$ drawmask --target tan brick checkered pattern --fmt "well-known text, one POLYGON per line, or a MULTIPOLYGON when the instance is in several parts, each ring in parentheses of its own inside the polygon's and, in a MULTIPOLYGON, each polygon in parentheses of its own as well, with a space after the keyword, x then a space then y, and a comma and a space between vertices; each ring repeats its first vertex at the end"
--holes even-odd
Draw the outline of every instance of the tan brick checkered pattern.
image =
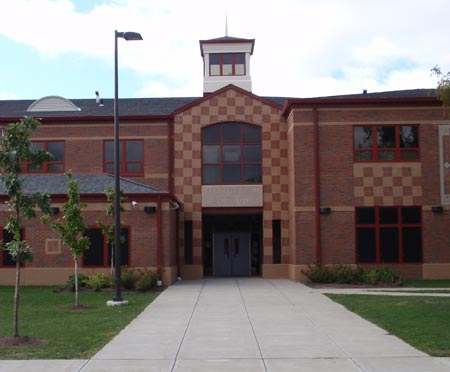
MULTIPOLYGON (((282 228, 283 262, 288 262, 288 176, 286 124, 282 119, 280 110, 253 96, 242 91, 231 88, 199 101, 198 105, 192 107, 176 115, 174 127, 174 187, 176 195, 184 205, 181 214, 181 221, 188 219, 193 219, 194 253, 194 263, 201 264, 202 248, 201 244, 202 236, 201 226, 202 218, 201 191, 201 129, 206 126, 217 123, 230 121, 254 124, 262 127, 262 159, 264 210, 263 214, 264 236, 264 263, 272 263, 272 219, 280 219, 282 228)), ((183 252, 183 242, 181 242, 180 253, 183 252)), ((181 230, 180 237, 184 236, 181 230)))
POLYGON ((422 205, 422 173, 421 164, 384 164, 354 164, 354 193, 356 206, 397 206, 422 205))

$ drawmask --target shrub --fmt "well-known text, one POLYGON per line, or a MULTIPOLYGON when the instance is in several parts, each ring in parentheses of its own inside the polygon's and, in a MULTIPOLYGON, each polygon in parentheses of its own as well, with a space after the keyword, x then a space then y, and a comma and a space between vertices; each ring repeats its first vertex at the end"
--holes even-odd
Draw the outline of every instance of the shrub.
POLYGON ((126 269, 121 272, 121 281, 124 288, 129 290, 134 289, 136 288, 136 284, 139 279, 141 275, 141 273, 134 269, 126 269))
POLYGON ((85 279, 84 282, 87 286, 95 291, 98 291, 103 288, 111 287, 113 282, 111 277, 104 274, 105 273, 100 273, 98 274, 92 275, 85 279))
MULTIPOLYGON (((70 275, 66 285, 68 291, 73 292, 75 291, 75 275, 70 275)), ((88 278, 84 275, 79 273, 78 276, 78 288, 84 287, 85 285, 84 281, 88 278)))
POLYGON ((385 267, 377 268, 367 271, 360 267, 356 267, 348 265, 326 266, 314 266, 308 265, 308 269, 301 272, 308 277, 312 282, 319 283, 357 284, 363 283, 372 285, 381 284, 401 284, 400 276, 392 269, 385 267))
POLYGON ((309 278, 312 282, 319 283, 331 283, 335 282, 336 278, 334 271, 329 267, 325 266, 314 266, 308 265, 308 269, 306 270, 302 270, 302 273, 309 278))
POLYGON ((385 267, 372 269, 364 273, 364 283, 375 285, 378 284, 400 284, 400 277, 393 269, 385 267))
POLYGON ((363 268, 359 267, 355 267, 347 265, 341 265, 334 268, 335 274, 335 279, 336 283, 343 284, 356 284, 363 283, 364 277, 365 272, 363 268))
POLYGON ((140 291, 143 291, 148 290, 156 286, 156 285, 158 278, 158 274, 149 270, 140 270, 140 276, 136 283, 136 289, 140 291))

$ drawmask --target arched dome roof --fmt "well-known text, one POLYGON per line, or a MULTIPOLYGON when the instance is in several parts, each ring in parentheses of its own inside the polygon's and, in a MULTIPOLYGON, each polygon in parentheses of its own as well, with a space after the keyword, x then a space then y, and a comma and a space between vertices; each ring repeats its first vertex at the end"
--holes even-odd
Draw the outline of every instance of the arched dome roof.
POLYGON ((76 106, 69 100, 63 97, 59 96, 46 96, 35 101, 28 107, 27 112, 37 112, 60 111, 81 111, 81 109, 76 106))

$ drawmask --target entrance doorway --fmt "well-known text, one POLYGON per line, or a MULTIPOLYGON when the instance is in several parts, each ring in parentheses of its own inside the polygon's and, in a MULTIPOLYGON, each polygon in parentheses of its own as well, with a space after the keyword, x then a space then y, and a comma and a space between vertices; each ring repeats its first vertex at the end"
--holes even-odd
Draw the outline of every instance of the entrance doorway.
POLYGON ((215 276, 249 276, 251 271, 250 262, 250 232, 215 232, 213 235, 213 272, 215 276))
POLYGON ((221 276, 246 276, 259 275, 261 271, 262 253, 262 214, 203 214, 203 253, 204 275, 221 276))

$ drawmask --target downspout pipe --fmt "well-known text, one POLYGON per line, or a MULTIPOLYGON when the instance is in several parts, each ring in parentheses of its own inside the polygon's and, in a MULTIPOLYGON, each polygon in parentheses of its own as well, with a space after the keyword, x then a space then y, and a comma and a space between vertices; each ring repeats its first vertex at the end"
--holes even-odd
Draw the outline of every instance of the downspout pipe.
POLYGON ((160 280, 162 280, 162 233, 163 235, 162 228, 162 209, 161 196, 158 197, 157 210, 157 270, 159 277, 160 280))
POLYGON ((168 149, 168 190, 171 195, 173 195, 174 190, 173 189, 173 171, 174 167, 173 160, 174 145, 173 141, 174 137, 174 122, 172 118, 171 117, 168 121, 168 145, 167 143, 168 149))
POLYGON ((313 106, 313 131, 314 153, 314 194, 315 214, 315 238, 316 264, 321 267, 322 261, 321 233, 320 214, 320 172, 319 149, 319 132, 318 111, 317 106, 313 106))

